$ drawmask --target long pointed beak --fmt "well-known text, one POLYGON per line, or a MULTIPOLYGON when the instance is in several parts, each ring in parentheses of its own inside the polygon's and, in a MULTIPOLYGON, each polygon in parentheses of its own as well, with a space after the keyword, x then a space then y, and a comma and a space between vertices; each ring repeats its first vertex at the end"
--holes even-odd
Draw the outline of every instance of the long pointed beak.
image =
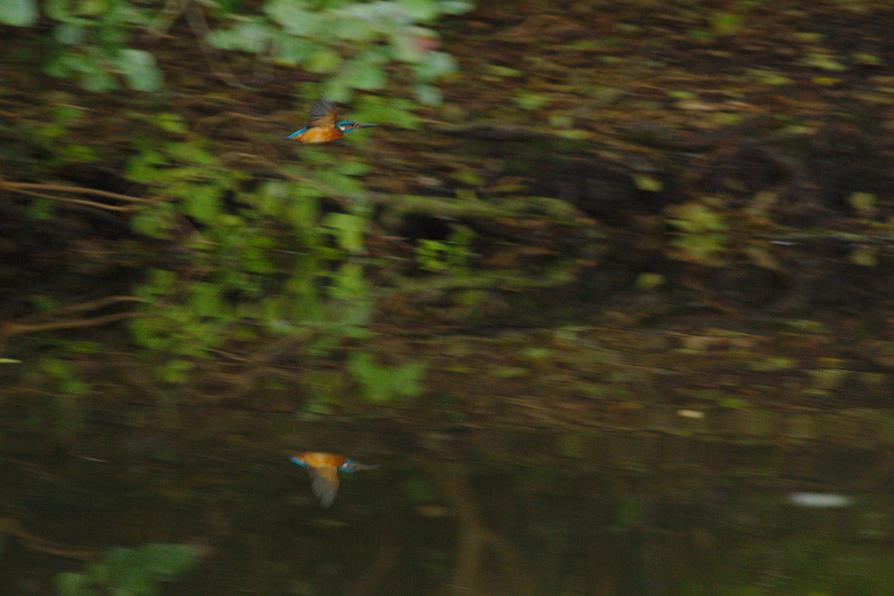
POLYGON ((380 126, 377 124, 366 124, 360 123, 362 124, 357 124, 356 127, 361 128, 370 128, 380 126))

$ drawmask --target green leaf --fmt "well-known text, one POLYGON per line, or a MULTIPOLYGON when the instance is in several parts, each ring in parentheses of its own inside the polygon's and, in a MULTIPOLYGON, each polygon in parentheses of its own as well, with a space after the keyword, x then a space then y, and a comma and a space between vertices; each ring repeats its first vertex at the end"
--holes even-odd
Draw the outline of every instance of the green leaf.
POLYGON ((711 19, 711 27, 714 33, 721 35, 729 35, 734 34, 740 30, 742 22, 742 16, 733 13, 720 11, 714 14, 711 19))
POLYGON ((152 350, 158 349, 164 346, 165 342, 160 336, 157 329, 158 325, 157 321, 151 319, 141 318, 130 322, 129 327, 131 335, 136 343, 145 348, 152 350))
POLYGON ((76 45, 81 43, 84 41, 86 29, 79 24, 69 23, 62 23, 54 30, 53 35, 54 38, 61 43, 68 45, 76 45))
POLYGON ((355 116, 359 121, 393 125, 403 128, 414 129, 419 128, 420 124, 419 118, 412 111, 415 107, 415 103, 407 99, 384 98, 365 94, 355 105, 355 116))
POLYGON ((639 275, 635 283, 637 289, 650 290, 654 289, 663 284, 665 280, 663 275, 657 273, 645 272, 639 275))
POLYGON ((265 23, 257 21, 249 21, 240 23, 231 29, 214 31, 208 34, 207 39, 208 43, 217 49, 240 51, 251 53, 258 53, 263 51, 273 34, 270 26, 265 23))
POLYGON ((334 298, 338 300, 358 302, 366 298, 367 289, 362 267, 358 264, 353 262, 344 262, 334 274, 336 283, 330 290, 330 295, 334 298))
POLYGON ((876 250, 871 247, 862 247, 853 251, 850 256, 850 259, 854 264, 865 267, 874 267, 877 263, 877 259, 876 250))
POLYGON ((404 397, 416 397, 422 393, 421 379, 425 371, 426 365, 416 363, 409 364, 396 368, 393 372, 394 390, 400 395, 404 397))
POLYGON ((415 67, 417 75, 420 79, 427 80, 433 80, 444 75, 454 73, 457 69, 457 65, 454 59, 448 54, 444 52, 433 51, 428 52, 424 60, 415 67))
POLYGON ((178 142, 176 143, 170 143, 165 146, 167 153, 173 158, 184 163, 191 163, 203 165, 212 165, 216 164, 216 158, 210 153, 195 143, 178 142))
POLYGON ((361 181, 354 177, 345 175, 333 170, 322 170, 315 176, 328 192, 330 189, 339 195, 355 199, 361 199, 365 194, 365 189, 361 181))
POLYGON ((202 317, 217 317, 221 315, 225 306, 220 295, 220 287, 216 284, 201 282, 196 282, 192 288, 192 294, 190 298, 190 305, 197 316, 202 317))
POLYGON ((387 80, 383 66, 387 59, 382 53, 375 51, 368 51, 355 58, 346 64, 340 76, 346 80, 348 84, 355 89, 362 89, 366 91, 372 91, 384 87, 387 80))
POLYGON ((421 21, 431 20, 439 14, 440 10, 439 4, 437 0, 399 0, 399 3, 414 20, 421 21))
POLYGON ((350 76, 348 80, 351 87, 368 91, 382 89, 385 85, 387 80, 385 72, 382 67, 375 65, 369 65, 358 69, 350 71, 350 76))
POLYGON ((89 583, 87 579, 83 574, 68 572, 56 574, 54 582, 59 596, 86 596, 94 593, 89 588, 89 583))
POLYGON ((60 53, 52 58, 44 65, 43 69, 46 74, 55 77, 66 77, 80 70, 79 65, 81 58, 69 53, 60 53))
POLYGON ((663 189, 663 185, 661 181, 655 177, 643 174, 638 174, 633 177, 635 186, 640 190, 648 192, 659 192, 663 189))
POLYGON ((341 174, 348 176, 362 176, 370 171, 370 166, 365 163, 357 161, 345 161, 338 164, 338 169, 341 174))
POLYGON ((0 358, 0 364, 17 364, 21 363, 21 360, 9 358, 0 358))
POLYGON ((839 72, 847 70, 846 66, 825 53, 819 52, 815 52, 806 56, 802 61, 805 65, 827 71, 834 72, 839 72))
POLYGON ((365 220, 359 216, 343 213, 331 213, 324 218, 324 223, 333 230, 337 241, 340 247, 349 252, 355 254, 363 252, 364 248, 364 234, 366 226, 365 220))
POLYGON ((414 90, 420 102, 424 105, 434 106, 435 105, 440 105, 442 101, 442 96, 439 90, 431 85, 423 84, 414 86, 414 90))
POLYGON ((197 187, 194 192, 186 197, 184 201, 184 208, 186 213, 200 222, 206 224, 210 224, 217 218, 220 213, 220 207, 217 188, 204 186, 205 187, 197 187))
POLYGON ((873 193, 855 192, 850 195, 848 200, 852 207, 857 210, 861 214, 867 216, 874 214, 875 208, 876 197, 873 193))
POLYGON ((153 92, 160 90, 163 84, 162 74, 156 63, 155 57, 151 53, 141 50, 127 48, 120 50, 118 54, 117 63, 131 88, 138 91, 153 92))
POLYGON ((39 17, 35 0, 2 0, 0 3, 0 23, 13 26, 26 27, 34 25, 37 21, 39 17))
POLYGON ((308 71, 319 74, 332 73, 338 69, 342 61, 341 57, 337 52, 325 47, 321 47, 315 51, 305 63, 305 67, 308 71))
POLYGON ((175 134, 185 134, 187 129, 182 119, 178 114, 170 113, 160 113, 154 119, 156 123, 162 130, 175 134))
POLYGON ((188 570, 198 562, 197 550, 192 546, 179 544, 150 544, 142 547, 142 556, 144 563, 152 572, 165 578, 171 578, 188 570))
POLYGON ((296 65, 303 62, 312 56, 315 47, 313 43, 307 40, 285 34, 281 34, 276 38, 275 47, 275 51, 276 61, 282 64, 289 65, 296 65))
POLYGON ((106 71, 100 66, 94 63, 85 65, 85 68, 81 75, 80 82, 81 86, 85 89, 92 92, 99 93, 110 91, 117 88, 117 84, 111 74, 106 71))
POLYGON ((440 0, 440 9, 443 14, 461 14, 470 11, 474 8, 474 3, 469 0, 440 0))
POLYGON ((264 12, 269 16, 271 20, 280 25, 289 33, 299 36, 307 36, 321 32, 324 20, 320 15, 304 10, 302 3, 291 0, 270 0, 264 4, 264 12))
POLYGON ((548 95, 533 92, 523 91, 516 96, 515 101, 523 110, 536 110, 545 106, 550 103, 551 99, 548 95))
POLYGON ((421 379, 426 367, 422 364, 414 363, 393 368, 376 365, 371 355, 367 353, 356 353, 349 358, 348 365, 348 370, 361 386, 364 398, 373 402, 387 402, 399 397, 415 397, 422 393, 421 379))
POLYGON ((116 571, 128 568, 137 562, 139 558, 139 554, 135 549, 123 547, 116 547, 109 551, 104 558, 104 560, 113 576, 116 571))

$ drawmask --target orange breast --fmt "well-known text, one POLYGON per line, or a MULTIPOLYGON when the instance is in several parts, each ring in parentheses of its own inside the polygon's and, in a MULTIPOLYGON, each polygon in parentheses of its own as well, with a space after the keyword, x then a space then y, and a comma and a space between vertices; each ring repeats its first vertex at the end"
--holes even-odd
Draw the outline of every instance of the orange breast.
POLYGON ((336 468, 347 460, 346 456, 323 452, 305 452, 297 455, 305 463, 313 468, 323 468, 327 467, 336 468))
POLYGON ((301 143, 310 144, 323 143, 332 141, 342 137, 343 133, 336 128, 313 127, 309 129, 297 138, 301 143))

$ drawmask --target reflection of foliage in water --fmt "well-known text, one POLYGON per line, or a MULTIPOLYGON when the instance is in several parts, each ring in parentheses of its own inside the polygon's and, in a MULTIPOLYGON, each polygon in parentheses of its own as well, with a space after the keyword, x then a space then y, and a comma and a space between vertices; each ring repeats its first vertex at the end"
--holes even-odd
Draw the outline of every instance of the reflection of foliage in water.
POLYGON ((84 573, 66 572, 56 576, 56 585, 60 596, 86 596, 94 593, 98 589, 122 596, 152 596, 158 593, 157 583, 173 580, 187 571, 198 562, 198 554, 195 548, 187 545, 171 544, 151 544, 136 548, 116 548, 109 551, 100 562, 90 565, 84 573))

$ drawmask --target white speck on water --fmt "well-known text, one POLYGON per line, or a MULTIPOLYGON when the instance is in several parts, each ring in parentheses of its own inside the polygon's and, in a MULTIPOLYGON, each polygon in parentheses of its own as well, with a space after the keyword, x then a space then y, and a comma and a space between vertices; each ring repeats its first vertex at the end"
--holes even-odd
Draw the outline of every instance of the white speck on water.
POLYGON ((850 506, 854 500, 850 497, 845 495, 833 493, 796 492, 789 495, 789 502, 797 506, 815 508, 840 508, 850 506))

